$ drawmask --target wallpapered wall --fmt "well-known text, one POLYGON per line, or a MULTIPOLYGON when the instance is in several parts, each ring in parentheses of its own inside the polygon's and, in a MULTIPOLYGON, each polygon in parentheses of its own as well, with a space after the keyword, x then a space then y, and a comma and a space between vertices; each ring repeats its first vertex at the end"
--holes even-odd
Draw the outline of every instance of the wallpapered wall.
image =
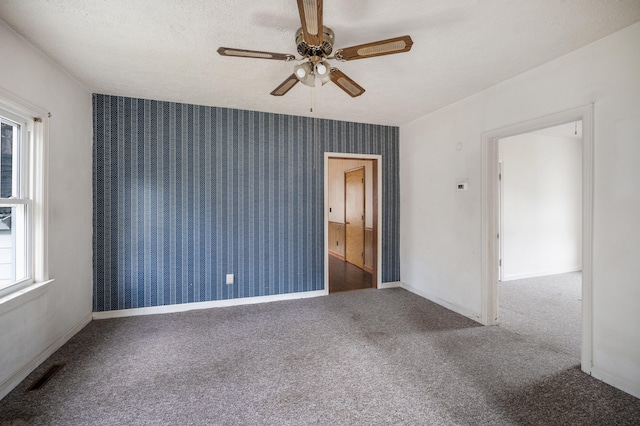
POLYGON ((94 312, 318 290, 324 287, 324 226, 323 222, 324 182, 324 151, 383 155, 382 282, 399 281, 399 128, 137 99, 97 94, 93 96, 94 126, 94 312), (235 284, 225 285, 226 273, 235 273, 235 284))

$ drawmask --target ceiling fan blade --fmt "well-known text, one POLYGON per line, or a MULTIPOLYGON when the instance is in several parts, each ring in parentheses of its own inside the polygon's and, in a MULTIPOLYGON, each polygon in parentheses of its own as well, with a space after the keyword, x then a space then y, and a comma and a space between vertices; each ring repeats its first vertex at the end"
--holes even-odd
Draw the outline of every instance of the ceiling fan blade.
POLYGON ((288 91, 300 81, 294 73, 281 83, 277 88, 273 90, 270 94, 274 96, 281 96, 285 95, 288 91))
POLYGON ((278 60, 291 61, 295 59, 294 55, 278 53, 259 51, 247 50, 230 48, 224 47, 220 47, 217 51, 221 56, 242 57, 250 58, 267 59, 278 60))
POLYGON ((365 44, 340 49, 335 52, 336 59, 343 61, 347 61, 372 57, 405 52, 409 51, 411 49, 413 42, 409 35, 393 38, 365 44))
POLYGON ((297 0, 303 33, 303 39, 308 45, 315 46, 321 46, 323 39, 323 18, 322 20, 323 9, 322 0, 297 0))
POLYGON ((331 68, 329 76, 332 82, 333 82, 348 94, 353 97, 359 96, 365 92, 365 89, 363 88, 350 78, 341 71, 336 68, 331 68))

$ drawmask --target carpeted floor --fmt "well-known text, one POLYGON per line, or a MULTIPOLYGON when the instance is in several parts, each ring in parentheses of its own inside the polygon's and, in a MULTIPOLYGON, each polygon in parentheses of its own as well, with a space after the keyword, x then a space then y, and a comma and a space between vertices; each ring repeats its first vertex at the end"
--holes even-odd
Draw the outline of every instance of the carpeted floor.
POLYGON ((560 351, 572 356, 579 364, 581 351, 581 296, 582 276, 581 271, 563 274, 516 280, 499 283, 498 292, 499 308, 498 317, 500 326, 524 337, 533 340, 542 345, 547 345, 550 349, 560 351))
POLYGON ((530 424, 639 424, 640 401, 580 372, 573 356, 502 327, 485 327, 401 289, 374 290, 368 289, 315 298, 163 315, 93 321, 0 402, 0 424, 110 425, 151 424, 205 425, 214 424, 327 425, 416 424, 425 425, 530 424), (25 391, 51 364, 66 364, 40 391, 25 391))

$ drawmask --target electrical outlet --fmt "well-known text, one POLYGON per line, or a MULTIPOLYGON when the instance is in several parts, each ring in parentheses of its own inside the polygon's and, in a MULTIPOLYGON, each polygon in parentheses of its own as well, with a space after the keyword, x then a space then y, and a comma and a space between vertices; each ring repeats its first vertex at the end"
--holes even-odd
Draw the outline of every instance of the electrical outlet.
POLYGON ((226 274, 226 284, 233 284, 234 282, 234 274, 226 274))

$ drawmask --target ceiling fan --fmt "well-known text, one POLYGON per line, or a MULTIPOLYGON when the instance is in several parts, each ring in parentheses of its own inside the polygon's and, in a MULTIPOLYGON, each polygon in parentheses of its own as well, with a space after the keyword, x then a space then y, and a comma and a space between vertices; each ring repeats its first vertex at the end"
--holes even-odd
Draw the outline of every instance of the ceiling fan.
POLYGON ((220 55, 226 56, 289 61, 298 61, 302 63, 295 66, 293 73, 270 93, 274 96, 283 96, 299 82, 314 87, 316 78, 320 79, 323 85, 330 80, 352 97, 359 96, 366 91, 353 80, 336 68, 329 65, 328 60, 349 61, 391 54, 406 52, 411 49, 413 42, 409 35, 338 49, 333 53, 334 33, 330 28, 323 26, 322 14, 323 10, 323 0, 297 0, 298 9, 302 26, 297 30, 295 39, 298 53, 301 57, 297 59, 294 55, 288 54, 220 47, 217 51, 220 55))

